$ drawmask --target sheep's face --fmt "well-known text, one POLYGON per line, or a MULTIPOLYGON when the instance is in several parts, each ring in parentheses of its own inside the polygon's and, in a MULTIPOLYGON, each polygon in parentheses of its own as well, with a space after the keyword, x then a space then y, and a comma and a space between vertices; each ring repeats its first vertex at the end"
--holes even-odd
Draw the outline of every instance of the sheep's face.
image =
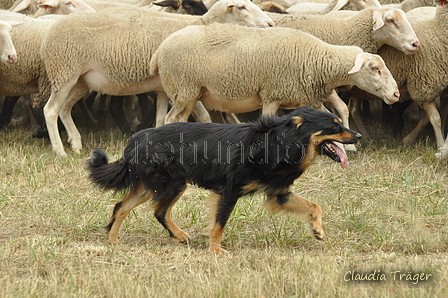
POLYGON ((388 9, 382 9, 374 10, 372 15, 373 21, 373 27, 375 38, 377 42, 377 48, 379 48, 385 44, 389 45, 401 51, 406 54, 412 54, 418 51, 420 44, 416 35, 404 12, 400 9, 386 8, 388 9))
POLYGON ((248 0, 224 0, 216 3, 214 6, 219 3, 222 5, 226 5, 224 12, 224 17, 218 22, 227 23, 232 23, 244 26, 253 27, 274 27, 275 25, 272 19, 255 4, 248 0))
POLYGON ((383 99, 385 103, 390 104, 397 102, 400 94, 395 80, 389 70, 386 66, 383 59, 379 55, 375 55, 368 53, 359 53, 356 57, 355 63, 351 70, 348 73, 356 86, 374 95, 383 99))
POLYGON ((5 21, 0 21, 0 58, 4 63, 9 64, 14 64, 17 60, 17 54, 11 38, 12 27, 16 25, 21 24, 21 22, 5 21))

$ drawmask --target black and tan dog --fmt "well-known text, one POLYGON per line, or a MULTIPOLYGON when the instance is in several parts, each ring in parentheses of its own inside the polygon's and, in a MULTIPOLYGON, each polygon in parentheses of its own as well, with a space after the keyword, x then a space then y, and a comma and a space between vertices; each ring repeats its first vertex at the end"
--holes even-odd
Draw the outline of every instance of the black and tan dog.
POLYGON ((360 134, 344 127, 339 119, 332 114, 307 107, 302 107, 283 117, 264 117, 259 122, 242 124, 184 123, 174 123, 162 127, 143 130, 130 137, 121 159, 109 164, 104 150, 95 149, 88 165, 91 180, 104 189, 124 190, 129 189, 122 201, 116 204, 110 224, 108 239, 109 243, 117 243, 119 227, 126 216, 136 206, 149 200, 153 203, 156 218, 169 232, 171 237, 180 242, 189 241, 189 235, 180 229, 171 219, 171 209, 186 189, 189 182, 212 191, 213 207, 213 220, 209 230, 211 252, 219 253, 223 251, 221 247, 221 240, 225 225, 236 203, 241 196, 261 190, 267 191, 266 207, 273 213, 292 212, 310 224, 316 239, 323 239, 324 234, 321 221, 322 213, 320 206, 289 191, 290 186, 313 162, 318 155, 325 155, 345 166, 347 165, 347 156, 333 141, 346 144, 355 143, 361 138, 360 134))

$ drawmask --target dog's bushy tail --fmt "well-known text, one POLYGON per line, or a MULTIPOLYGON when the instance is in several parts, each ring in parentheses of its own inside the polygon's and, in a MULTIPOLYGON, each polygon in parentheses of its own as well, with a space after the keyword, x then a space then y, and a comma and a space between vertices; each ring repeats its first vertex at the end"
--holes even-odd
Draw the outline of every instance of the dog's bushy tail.
POLYGON ((132 184, 132 179, 131 174, 129 170, 129 164, 120 160, 114 162, 109 164, 108 162, 108 158, 104 150, 100 149, 94 149, 92 152, 92 156, 88 163, 87 167, 89 174, 90 180, 102 188, 106 190, 112 190, 112 189, 117 191, 122 190, 129 188, 132 184))

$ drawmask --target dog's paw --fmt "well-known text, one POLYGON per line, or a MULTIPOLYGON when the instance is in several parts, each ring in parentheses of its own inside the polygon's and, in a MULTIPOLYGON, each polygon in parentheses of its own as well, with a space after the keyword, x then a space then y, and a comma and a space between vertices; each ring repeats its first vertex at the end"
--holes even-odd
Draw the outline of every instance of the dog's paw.
POLYGON ((314 228, 313 233, 313 235, 315 239, 320 240, 324 240, 324 232, 321 230, 315 230, 314 228))
POLYGON ((180 243, 187 244, 190 242, 191 236, 186 233, 182 231, 182 233, 178 233, 178 234, 172 237, 175 240, 180 243))
POLYGON ((209 249, 210 253, 217 254, 228 254, 228 251, 222 249, 221 245, 217 243, 210 243, 210 247, 209 249))
POLYGON ((119 244, 120 242, 118 239, 118 238, 109 237, 108 242, 108 243, 113 244, 119 244))

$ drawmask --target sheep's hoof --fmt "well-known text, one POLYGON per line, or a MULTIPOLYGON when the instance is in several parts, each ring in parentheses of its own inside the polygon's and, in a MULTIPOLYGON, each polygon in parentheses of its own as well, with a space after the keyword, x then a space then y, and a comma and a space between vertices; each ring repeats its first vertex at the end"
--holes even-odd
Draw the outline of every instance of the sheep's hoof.
POLYGON ((435 155, 437 159, 442 160, 447 158, 448 156, 448 149, 442 147, 440 148, 439 148, 437 153, 435 155))

